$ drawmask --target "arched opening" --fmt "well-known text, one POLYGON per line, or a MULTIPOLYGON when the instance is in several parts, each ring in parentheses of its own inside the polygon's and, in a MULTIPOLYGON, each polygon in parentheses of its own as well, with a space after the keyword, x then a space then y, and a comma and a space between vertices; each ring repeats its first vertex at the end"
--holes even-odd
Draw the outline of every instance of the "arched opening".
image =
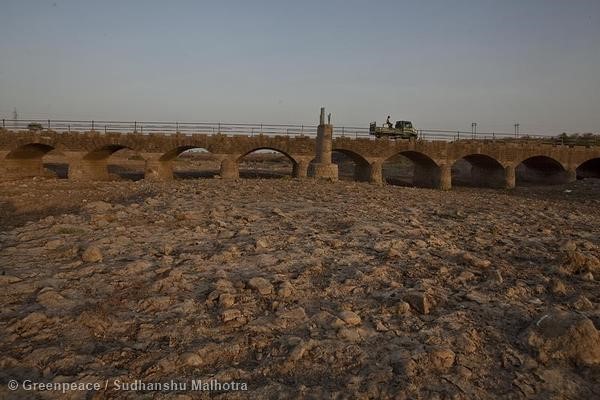
POLYGON ((259 148, 252 150, 241 156, 238 160, 239 176, 242 178, 251 179, 255 178, 270 179, 283 178, 292 177, 294 168, 296 162, 291 156, 280 150, 272 148, 259 148))
POLYGON ((185 146, 174 149, 161 157, 160 161, 172 161, 172 166, 173 176, 178 179, 188 179, 211 178, 219 174, 220 164, 220 160, 215 155, 204 148, 192 146, 185 146))
POLYGON ((519 164, 515 169, 517 185, 549 185, 562 184, 568 182, 568 177, 567 172, 564 168, 561 163, 550 157, 546 156, 535 156, 526 159, 519 164))
POLYGON ((120 145, 108 145, 92 151, 83 158, 98 174, 97 179, 120 180, 132 180, 136 181, 144 178, 145 167, 146 161, 138 152, 126 146, 120 145))
POLYGON ((19 147, 6 155, 7 175, 22 178, 40 176, 51 178, 66 178, 68 174, 68 164, 64 154, 50 145, 39 143, 31 143, 19 147))
POLYGON ((350 150, 342 149, 333 149, 332 154, 332 162, 338 165, 338 177, 340 180, 344 180, 368 182, 370 179, 370 163, 359 154, 350 150))
POLYGON ((45 155, 56 148, 47 144, 37 143, 31 143, 29 144, 23 145, 12 151, 6 155, 5 159, 19 159, 23 160, 30 159, 41 159, 45 155))
POLYGON ((487 187, 500 188, 505 186, 505 174, 504 167, 495 159, 489 156, 482 154, 472 154, 463 157, 455 162, 452 166, 452 184, 458 186, 487 187))
POLYGON ((42 159, 45 172, 52 174, 53 177, 60 179, 64 179, 68 178, 68 161, 65 155, 60 150, 54 149, 47 153, 42 159))
POLYGON ((591 178, 600 179, 600 157, 588 160, 577 167, 576 171, 577 179, 586 179, 591 178))
MULTIPOLYGON (((332 149, 332 162, 338 166, 338 179, 349 181, 363 181, 368 182, 370 179, 370 163, 359 154, 350 150, 344 149, 332 149)), ((314 167, 317 159, 314 159, 309 163, 308 176, 314 176, 314 167)))
POLYGON ((431 188, 437 188, 440 183, 440 168, 430 157, 422 153, 414 151, 404 151, 393 156, 384 161, 383 166, 383 177, 384 181, 391 185, 424 187, 431 188))

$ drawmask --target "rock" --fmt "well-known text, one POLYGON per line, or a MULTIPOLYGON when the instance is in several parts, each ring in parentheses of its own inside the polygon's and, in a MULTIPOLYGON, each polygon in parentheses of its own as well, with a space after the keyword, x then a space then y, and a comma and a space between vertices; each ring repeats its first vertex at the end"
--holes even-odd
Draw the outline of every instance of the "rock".
POLYGON ((269 240, 265 238, 258 238, 255 243, 255 247, 256 251, 263 251, 269 248, 270 246, 269 240))
POLYGON ((228 293, 224 293, 219 296, 219 305, 224 308, 228 308, 234 305, 235 301, 235 296, 233 295, 228 293))
POLYGON ((467 282, 472 280, 475 279, 475 274, 469 271, 462 271, 459 275, 457 279, 462 282, 467 282))
POLYGON ((84 208, 92 212, 99 213, 103 213, 112 210, 112 205, 103 201, 95 201, 87 204, 86 204, 84 208))
POLYGON ((429 314, 431 307, 431 302, 426 294, 422 292, 414 291, 410 292, 404 296, 404 300, 409 303, 411 307, 417 311, 422 314, 429 314))
POLYGON ((396 306, 396 312, 400 315, 402 315, 407 314, 410 310, 410 304, 405 301, 400 301, 396 306))
POLYGON ((313 347, 314 347, 315 343, 313 340, 309 340, 308 342, 302 341, 296 345, 290 353, 288 357, 288 361, 294 362, 300 360, 306 353, 308 351, 313 347))
POLYGON ((120 274, 128 276, 136 276, 141 274, 151 268, 153 264, 147 260, 138 260, 129 263, 125 265, 123 269, 120 272, 120 274))
POLYGON ((595 327, 592 321, 583 315, 576 313, 557 311, 542 315, 525 331, 523 339, 526 344, 537 352, 539 361, 546 364, 553 360, 570 360, 578 365, 589 366, 600 365, 600 334, 595 327))
POLYGON ((47 242, 44 247, 49 250, 55 250, 59 248, 65 244, 65 241, 62 239, 55 239, 47 242))
POLYGON ((380 322, 379 320, 375 322, 375 328, 377 332, 385 332, 389 330, 381 320, 380 322))
POLYGON ((44 288, 38 295, 36 301, 43 306, 47 308, 56 308, 60 307, 65 304, 66 299, 60 294, 51 288, 44 288))
POLYGON ((284 319, 300 321, 305 320, 307 317, 304 308, 300 307, 297 307, 290 310, 285 311, 280 314, 280 318, 284 319))
POLYGON ((552 279, 550 286, 550 289, 553 294, 557 295, 562 296, 566 295, 567 291, 567 289, 563 282, 558 279, 552 279))
POLYGON ((183 354, 182 353, 181 359, 183 364, 194 367, 203 365, 203 361, 201 356, 199 354, 191 352, 187 352, 183 354))
POLYGON ((445 372, 453 366, 455 359, 455 353, 451 349, 445 348, 435 348, 429 352, 429 360, 434 369, 440 372, 445 372))
POLYGON ((417 375, 419 370, 419 365, 411 356, 406 350, 398 350, 391 353, 389 357, 390 364, 392 365, 394 372, 404 377, 411 378, 417 375))
POLYGON ((489 260, 485 260, 478 257, 468 252, 463 252, 461 255, 462 261, 467 264, 480 269, 486 269, 490 267, 491 263, 489 260))
POLYGON ((579 311, 586 311, 593 310, 594 306, 594 304, 586 297, 582 295, 580 295, 580 296, 576 298, 574 302, 572 304, 573 308, 574 308, 579 311))
POLYGON ((594 274, 591 272, 586 272, 582 274, 581 279, 585 281, 591 282, 595 280, 594 274))
POLYGON ((273 285, 267 280, 261 277, 254 277, 248 281, 248 286, 256 290, 262 295, 268 295, 272 293, 273 291, 273 285))
POLYGON ((0 275, 0 285, 4 285, 9 284, 20 282, 22 281, 22 279, 18 277, 10 275, 0 275))
POLYGON ((358 325, 361 323, 361 319, 359 315, 352 311, 342 311, 339 315, 340 319, 341 319, 347 324, 351 326, 358 325))
POLYGON ((94 263, 97 262, 102 261, 103 257, 102 253, 99 247, 95 246, 90 246, 83 252, 82 256, 82 260, 86 262, 94 263))
POLYGON ((291 296, 293 292, 293 287, 291 283, 289 282, 285 281, 280 284, 280 285, 278 289, 277 294, 279 297, 286 298, 291 296))
POLYGON ((340 328, 337 334, 337 337, 342 340, 352 342, 357 342, 361 340, 361 337, 357 329, 353 328, 340 328))
POLYGON ((223 322, 227 322, 242 317, 242 312, 238 309, 226 309, 221 312, 221 317, 223 321, 223 322))

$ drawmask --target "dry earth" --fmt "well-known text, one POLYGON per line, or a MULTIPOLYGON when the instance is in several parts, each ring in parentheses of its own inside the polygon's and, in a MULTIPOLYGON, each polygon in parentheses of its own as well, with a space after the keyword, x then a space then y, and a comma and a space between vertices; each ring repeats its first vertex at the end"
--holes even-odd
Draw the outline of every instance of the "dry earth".
POLYGON ((448 192, 346 182, 322 183, 311 180, 189 180, 160 184, 140 182, 79 183, 52 179, 0 183, 0 398, 253 398, 538 399, 600 399, 600 217, 600 181, 588 180, 558 187, 520 188, 513 190, 458 189, 448 192), (248 383, 247 392, 119 392, 113 387, 95 392, 9 392, 7 381, 29 379, 40 382, 103 382, 107 380, 159 382, 210 379, 248 383))

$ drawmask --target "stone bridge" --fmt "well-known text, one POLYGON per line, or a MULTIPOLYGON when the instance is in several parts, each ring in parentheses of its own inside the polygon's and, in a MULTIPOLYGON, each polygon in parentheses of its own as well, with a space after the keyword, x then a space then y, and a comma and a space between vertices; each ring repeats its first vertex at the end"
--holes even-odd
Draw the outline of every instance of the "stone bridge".
MULTIPOLYGON (((14 131, 0 130, 0 179, 16 179, 44 175, 44 155, 55 149, 65 155, 68 165, 68 178, 75 180, 107 180, 109 157, 121 149, 131 149, 145 159, 145 179, 168 180, 173 178, 173 162, 181 152, 196 148, 208 150, 220 161, 220 177, 227 179, 239 178, 239 162, 246 155, 257 150, 270 149, 284 154, 292 163, 294 178, 304 178, 310 175, 320 178, 337 179, 337 171, 315 168, 309 174, 309 166, 317 154, 317 162, 331 163, 325 158, 320 160, 317 138, 302 136, 237 136, 196 134, 192 135, 178 134, 170 135, 129 133, 125 134, 92 132, 80 133, 61 133, 53 131, 14 131)), ((573 181, 579 176, 600 177, 600 146, 593 147, 554 145, 531 141, 462 140, 451 142, 437 141, 370 139, 336 137, 327 142, 333 152, 342 153, 355 162, 355 180, 382 183, 384 162, 400 154, 414 162, 413 185, 450 190, 452 183, 452 168, 460 159, 469 163, 472 181, 479 186, 511 188, 515 186, 518 168, 526 167, 529 179, 545 183, 559 183, 573 181)), ((325 125, 331 138, 332 125, 325 125)))

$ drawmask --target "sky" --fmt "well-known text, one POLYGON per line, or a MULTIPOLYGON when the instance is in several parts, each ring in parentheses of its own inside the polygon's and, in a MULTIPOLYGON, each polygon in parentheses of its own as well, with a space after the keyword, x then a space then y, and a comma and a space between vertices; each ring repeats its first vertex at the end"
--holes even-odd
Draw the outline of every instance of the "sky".
POLYGON ((420 129, 471 130, 471 122, 477 122, 479 131, 512 132, 514 124, 519 122, 521 132, 544 133, 579 132, 600 132, 600 0, 561 0, 283 1, 65 1, 1 0, 0 5, 0 118, 11 118, 16 107, 20 118, 255 123, 317 123, 320 106, 326 106, 335 126, 367 126, 372 121, 382 123, 389 114, 393 120, 410 120, 420 129))

